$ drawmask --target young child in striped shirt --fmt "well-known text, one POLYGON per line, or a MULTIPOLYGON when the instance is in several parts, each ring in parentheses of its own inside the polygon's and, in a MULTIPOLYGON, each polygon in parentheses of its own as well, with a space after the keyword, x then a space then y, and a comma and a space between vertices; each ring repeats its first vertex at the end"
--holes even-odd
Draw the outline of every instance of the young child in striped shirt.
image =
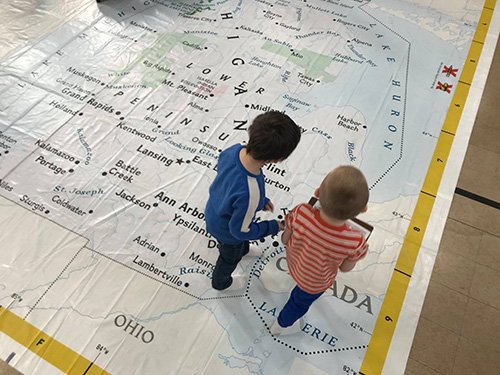
POLYGON ((362 234, 347 225, 346 221, 367 210, 367 204, 369 196, 368 186, 364 176, 360 170, 351 166, 340 166, 328 174, 315 192, 315 196, 319 198, 320 208, 315 208, 307 204, 298 204, 286 217, 286 227, 281 239, 285 246, 289 272, 297 284, 275 322, 271 328, 271 333, 275 335, 297 333, 301 328, 301 317, 306 313, 313 302, 332 286, 338 271, 347 272, 353 269, 357 262, 366 255, 368 246, 362 234))

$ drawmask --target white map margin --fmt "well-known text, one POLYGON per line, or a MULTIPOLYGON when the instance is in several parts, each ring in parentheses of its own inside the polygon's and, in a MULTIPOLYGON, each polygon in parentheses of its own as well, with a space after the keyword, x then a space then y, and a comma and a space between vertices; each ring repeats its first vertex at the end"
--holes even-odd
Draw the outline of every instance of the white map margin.
POLYGON ((414 271, 429 267, 431 271, 411 278, 394 334, 384 365, 382 375, 404 374, 428 286, 442 235, 448 216, 456 187, 474 124, 481 100, 499 36, 500 30, 500 12, 498 3, 494 10, 480 58, 465 105, 439 187, 438 192, 416 262, 414 271))

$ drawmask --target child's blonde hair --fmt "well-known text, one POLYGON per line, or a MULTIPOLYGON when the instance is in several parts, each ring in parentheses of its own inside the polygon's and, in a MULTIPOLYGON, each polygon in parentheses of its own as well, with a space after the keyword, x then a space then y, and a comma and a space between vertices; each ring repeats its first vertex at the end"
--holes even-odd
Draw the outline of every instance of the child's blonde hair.
POLYGON ((319 199, 322 211, 328 216, 336 219, 343 220, 351 219, 363 211, 368 203, 369 193, 367 182, 364 176, 360 170, 352 166, 340 166, 336 168, 325 177, 319 188, 319 199))

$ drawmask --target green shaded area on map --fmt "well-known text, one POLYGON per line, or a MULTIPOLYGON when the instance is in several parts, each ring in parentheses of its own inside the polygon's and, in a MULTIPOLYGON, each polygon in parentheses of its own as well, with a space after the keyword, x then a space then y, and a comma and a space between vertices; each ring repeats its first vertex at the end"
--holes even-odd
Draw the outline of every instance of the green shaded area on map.
POLYGON ((332 63, 332 57, 324 55, 305 49, 291 51, 290 48, 267 41, 263 45, 262 49, 269 52, 288 58, 289 61, 304 69, 304 75, 316 79, 322 78, 322 82, 333 82, 336 77, 331 74, 326 72, 326 68, 332 63))
POLYGON ((177 59, 168 57, 173 48, 180 44, 185 51, 197 51, 196 46, 203 47, 206 39, 197 36, 192 34, 176 33, 161 35, 153 45, 147 48, 132 62, 125 67, 121 73, 129 72, 134 69, 143 72, 141 84, 147 87, 156 88, 166 79, 172 74, 171 66, 177 59))

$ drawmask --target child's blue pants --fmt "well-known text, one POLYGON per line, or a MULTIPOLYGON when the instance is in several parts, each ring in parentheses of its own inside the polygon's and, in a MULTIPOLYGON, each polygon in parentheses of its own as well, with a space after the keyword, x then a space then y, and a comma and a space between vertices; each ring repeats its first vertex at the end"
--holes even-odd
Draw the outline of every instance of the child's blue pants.
POLYGON ((281 311, 278 317, 278 322, 281 327, 287 327, 293 325, 293 323, 304 315, 305 315, 312 303, 321 296, 323 292, 316 294, 311 294, 304 291, 297 286, 292 290, 292 291, 289 299, 281 311))

